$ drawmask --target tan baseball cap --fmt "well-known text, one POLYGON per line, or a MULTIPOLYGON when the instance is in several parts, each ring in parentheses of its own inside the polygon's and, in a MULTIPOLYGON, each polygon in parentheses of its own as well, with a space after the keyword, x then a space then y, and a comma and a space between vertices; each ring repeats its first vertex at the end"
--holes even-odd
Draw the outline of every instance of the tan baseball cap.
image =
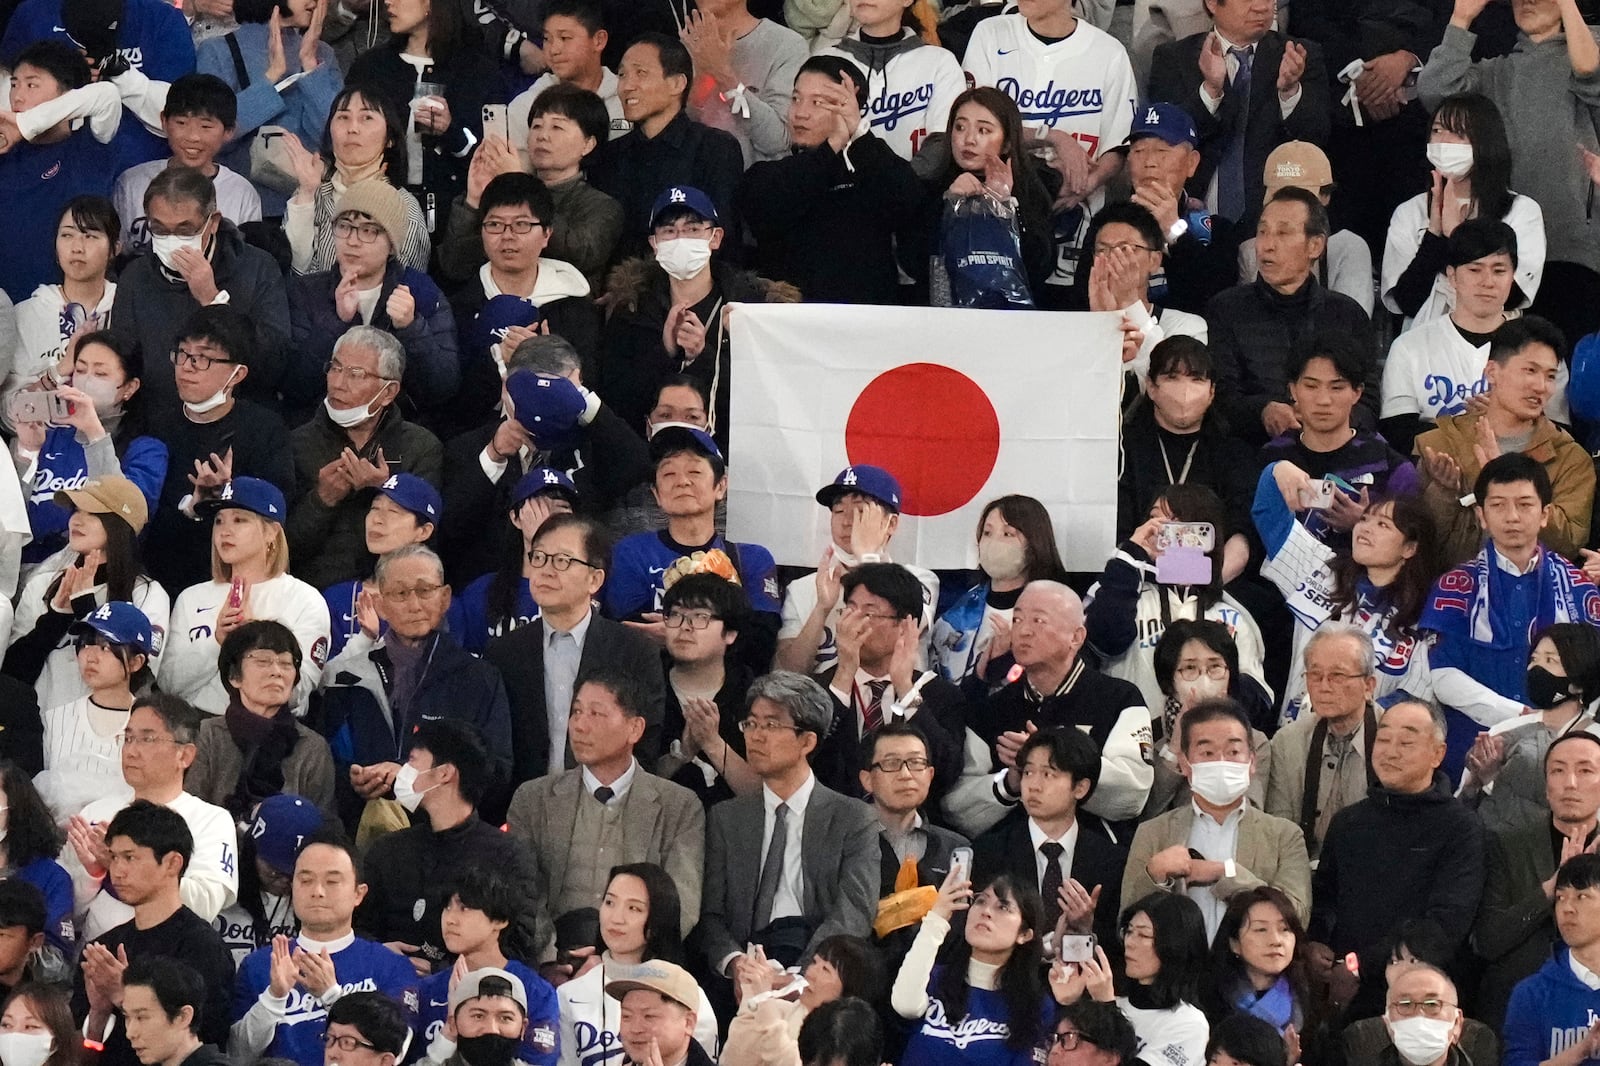
POLYGON ((1265 201, 1269 201, 1279 190, 1289 187, 1303 188, 1315 194, 1334 183, 1330 162, 1324 152, 1314 144, 1302 141, 1291 141, 1279 145, 1267 158, 1264 171, 1265 201))
POLYGON ((604 990, 608 996, 620 1000, 630 991, 641 989, 652 990, 692 1011, 698 1011, 702 992, 693 977, 679 965, 653 959, 635 967, 627 975, 606 983, 604 990))
POLYGON ((142 491, 128 479, 120 476, 106 476, 88 479, 81 487, 56 491, 53 501, 61 506, 96 514, 115 514, 129 525, 138 534, 148 521, 148 506, 142 491))

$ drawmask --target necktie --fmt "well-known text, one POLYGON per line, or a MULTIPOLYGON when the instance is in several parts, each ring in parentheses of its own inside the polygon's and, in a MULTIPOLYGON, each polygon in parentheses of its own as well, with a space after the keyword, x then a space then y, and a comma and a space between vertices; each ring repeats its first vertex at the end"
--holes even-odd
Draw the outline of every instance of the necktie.
POLYGON ((1238 96, 1238 114, 1233 134, 1224 151, 1218 170, 1218 214, 1236 221, 1244 217, 1246 212, 1244 154, 1251 86, 1252 52, 1250 48, 1229 48, 1227 53, 1237 61, 1237 70, 1227 90, 1228 96, 1238 96))
POLYGON ((1050 841, 1040 845, 1039 850, 1046 860, 1044 872, 1040 885, 1040 889, 1044 904, 1045 930, 1054 930, 1061 912, 1059 897, 1064 881, 1061 869, 1060 859, 1064 852, 1064 846, 1057 842, 1050 841))
POLYGON ((593 793, 594 798, 603 805, 609 804, 615 793, 611 787, 602 785, 596 788, 593 793))
POLYGON ((781 804, 775 809, 772 835, 767 850, 760 875, 752 920, 752 930, 761 930, 770 924, 775 897, 783 875, 786 841, 786 824, 789 811, 786 804, 781 804))
POLYGON ((868 681, 869 701, 863 713, 864 731, 867 735, 875 733, 881 725, 883 717, 882 708, 883 697, 890 683, 886 680, 868 681))

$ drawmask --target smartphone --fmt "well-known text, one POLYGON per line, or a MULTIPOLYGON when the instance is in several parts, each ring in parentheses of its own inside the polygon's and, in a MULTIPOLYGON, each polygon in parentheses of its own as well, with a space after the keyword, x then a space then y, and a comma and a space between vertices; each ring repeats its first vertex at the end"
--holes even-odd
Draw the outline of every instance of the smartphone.
POLYGON ((243 585, 243 578, 235 577, 232 581, 227 599, 226 604, 229 609, 237 609, 242 605, 243 585))
POLYGON ((1300 497, 1302 509, 1325 509, 1332 505, 1335 493, 1339 491, 1337 484, 1331 477, 1312 482, 1307 488, 1301 490, 1300 497))
POLYGON ((509 120, 509 113, 508 104, 485 104, 482 108, 482 128, 485 136, 493 135, 504 139, 508 144, 512 144, 509 120))
POLYGON ((12 424, 26 423, 63 424, 66 417, 72 413, 72 404, 54 390, 24 390, 13 394, 7 401, 7 412, 12 424))
POLYGON ((1215 549, 1215 530, 1211 523, 1167 522, 1156 531, 1155 544, 1158 553, 1156 561, 1156 579, 1159 584, 1172 585, 1209 585, 1213 579, 1214 563, 1209 553, 1215 549))
POLYGON ((951 860, 950 873, 956 881, 970 881, 972 874, 972 862, 973 852, 971 848, 963 846, 953 850, 951 860))
POLYGON ((1057 950, 1057 956, 1060 961, 1066 963, 1081 963, 1094 959, 1097 939, 1094 933, 1088 934, 1067 934, 1061 937, 1057 950))
POLYGON ((1155 544, 1158 552, 1164 554, 1175 549, 1198 549, 1203 552, 1209 552, 1215 548, 1215 530, 1211 523, 1199 522, 1174 522, 1166 523, 1156 531, 1155 544))

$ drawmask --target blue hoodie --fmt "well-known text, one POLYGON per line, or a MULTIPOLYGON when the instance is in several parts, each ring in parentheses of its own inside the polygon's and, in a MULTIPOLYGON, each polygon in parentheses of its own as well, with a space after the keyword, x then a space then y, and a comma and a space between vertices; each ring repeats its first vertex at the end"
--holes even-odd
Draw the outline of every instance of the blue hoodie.
POLYGON ((1536 1066, 1562 1052, 1585 1037, 1590 1029, 1600 1018, 1600 993, 1581 982, 1571 970, 1569 949, 1559 945, 1553 957, 1536 973, 1519 983, 1512 993, 1504 1024, 1502 1066, 1536 1066))

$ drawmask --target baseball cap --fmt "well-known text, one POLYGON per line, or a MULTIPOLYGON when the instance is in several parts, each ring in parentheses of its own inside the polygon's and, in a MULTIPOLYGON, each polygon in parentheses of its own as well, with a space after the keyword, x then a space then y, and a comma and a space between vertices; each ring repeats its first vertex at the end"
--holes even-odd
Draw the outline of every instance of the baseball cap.
POLYGON ((654 229, 660 216, 669 211, 687 210, 712 223, 719 223, 719 217, 715 207, 708 195, 702 191, 691 186, 671 186, 664 190, 657 198, 651 208, 649 220, 650 229, 654 229))
POLYGON ((608 982, 603 989, 607 996, 621 1000, 627 992, 640 989, 652 990, 690 1010, 698 1011, 700 1004, 701 990, 691 975, 680 966, 659 960, 650 960, 634 968, 624 977, 608 982))
POLYGON ((155 647, 151 625, 146 615, 131 603, 123 601, 108 601, 68 628, 69 635, 76 636, 93 632, 116 644, 135 648, 149 655, 154 653, 155 647))
POLYGON ((1265 199, 1270 200, 1279 190, 1289 187, 1303 188, 1314 193, 1320 193, 1321 189, 1334 183, 1331 165, 1325 153, 1314 144, 1303 141, 1289 141, 1281 144, 1268 155, 1264 169, 1265 199))
POLYGON ((666 456, 686 448, 699 453, 718 462, 726 462, 715 441, 705 429, 688 423, 664 422, 656 425, 649 442, 652 463, 658 463, 666 456))
POLYGON ((1154 136, 1173 146, 1182 145, 1197 146, 1198 138, 1193 122, 1189 115, 1179 107, 1171 103, 1158 102, 1148 104, 1136 110, 1128 138, 1130 144, 1141 137, 1154 136))
MULTIPOLYGON (((487 350, 504 340, 506 331, 513 327, 535 327, 541 318, 538 308, 528 300, 518 296, 502 293, 489 299, 476 314, 467 331, 468 346, 475 351, 487 350)), ((509 359, 510 352, 503 352, 503 358, 509 359)))
POLYGON ((515 510, 528 500, 545 492, 556 492, 562 494, 571 504, 577 504, 578 494, 574 483, 566 472, 548 467, 536 467, 524 475, 517 483, 512 493, 511 510, 515 510))
POLYGON ((299 852, 306 840, 320 829, 323 823, 322 813, 314 804, 300 796, 279 793, 262 800, 246 831, 255 844, 257 856, 271 868, 281 873, 292 873, 299 852))
POLYGON ((437 490, 424 479, 411 473, 400 472, 390 476, 379 488, 378 492, 415 516, 419 522, 438 523, 442 515, 442 500, 437 490))
POLYGON ((576 444, 578 419, 586 409, 586 400, 575 384, 563 377, 540 374, 528 369, 519 369, 507 376, 505 386, 513 408, 508 413, 532 435, 540 449, 567 447, 576 444))
POLYGON ((263 479, 241 476, 232 479, 224 485, 218 497, 199 501, 195 506, 196 512, 209 517, 224 509, 233 508, 248 510, 272 521, 282 523, 286 517, 286 506, 283 494, 274 484, 263 479))
POLYGON ((452 1016, 459 1006, 466 1001, 486 996, 505 996, 517 1002, 526 1015, 528 1008, 528 1000, 523 982, 515 975, 503 969, 491 967, 484 967, 468 972, 448 995, 448 1010, 452 1016))
POLYGON ((897 480, 886 470, 880 467, 868 465, 848 466, 837 475, 833 482, 818 491, 815 498, 822 506, 830 508, 840 497, 853 493, 858 493, 876 500, 896 514, 901 511, 901 488, 897 480))
POLYGON ((96 514, 115 514, 139 534, 148 521, 148 504, 141 490, 127 478, 120 476, 103 476, 88 479, 79 488, 59 490, 54 495, 54 502, 58 505, 96 514))

